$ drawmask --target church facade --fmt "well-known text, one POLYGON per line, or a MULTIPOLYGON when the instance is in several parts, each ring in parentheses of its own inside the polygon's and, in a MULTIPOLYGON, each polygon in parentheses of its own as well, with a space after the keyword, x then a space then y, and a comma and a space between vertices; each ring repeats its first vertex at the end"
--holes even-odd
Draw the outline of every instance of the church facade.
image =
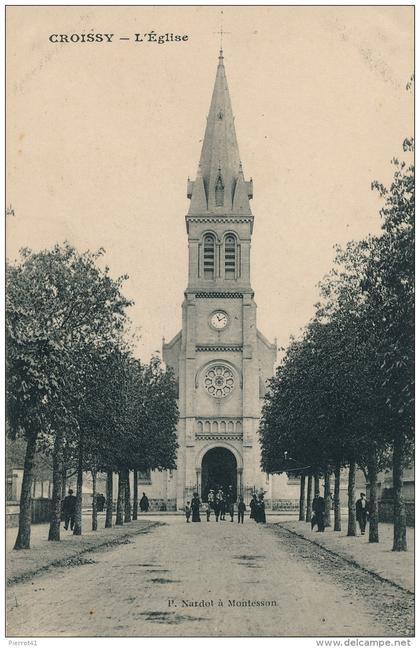
POLYGON ((196 490, 205 499, 210 488, 232 486, 236 495, 242 494, 248 502, 252 493, 264 491, 268 506, 280 508, 283 501, 295 506, 298 496, 299 484, 285 475, 268 476, 261 472, 258 430, 263 399, 268 379, 272 376, 277 353, 276 343, 269 342, 257 328, 257 309, 251 284, 251 244, 254 220, 250 205, 253 194, 253 181, 245 179, 240 158, 222 51, 221 50, 196 179, 187 183, 187 196, 190 201, 186 222, 189 255, 188 282, 182 307, 182 329, 170 342, 163 344, 163 360, 174 372, 179 388, 179 410, 177 471, 151 474, 149 484, 144 483, 141 487, 153 502, 163 502, 167 509, 182 508, 196 490))

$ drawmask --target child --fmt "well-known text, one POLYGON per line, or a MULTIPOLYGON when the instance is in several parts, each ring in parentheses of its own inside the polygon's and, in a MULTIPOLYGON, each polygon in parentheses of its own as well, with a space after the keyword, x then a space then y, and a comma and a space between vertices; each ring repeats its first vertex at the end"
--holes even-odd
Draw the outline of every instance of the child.
POLYGON ((191 512, 190 501, 187 501, 187 503, 185 507, 185 511, 186 521, 188 524, 190 521, 191 512))
POLYGON ((243 525, 244 519, 244 513, 246 509, 246 506, 243 500, 243 497, 241 496, 239 497, 238 508, 238 523, 242 523, 243 525))
POLYGON ((204 502, 203 504, 203 508, 206 514, 207 518, 207 522, 211 521, 210 520, 210 515, 211 511, 210 506, 208 502, 204 502))

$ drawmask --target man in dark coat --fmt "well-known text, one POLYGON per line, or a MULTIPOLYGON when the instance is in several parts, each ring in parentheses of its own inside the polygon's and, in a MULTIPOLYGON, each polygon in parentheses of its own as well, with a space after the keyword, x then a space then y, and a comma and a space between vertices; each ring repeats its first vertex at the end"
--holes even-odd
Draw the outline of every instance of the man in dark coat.
POLYGON ((244 513, 246 510, 246 506, 243 500, 242 496, 239 497, 238 508, 238 523, 242 523, 243 525, 244 519, 244 513))
POLYGON ((220 499, 219 498, 220 510, 220 519, 221 521, 225 521, 226 507, 226 498, 223 492, 222 491, 222 495, 220 499))
POLYGON ((105 504, 105 497, 102 493, 98 493, 100 494, 97 494, 97 511, 99 512, 103 512, 105 504))
POLYGON ((73 494, 73 490, 69 488, 68 495, 63 499, 62 509, 64 517, 64 527, 67 531, 70 523, 70 530, 73 530, 75 518, 76 498, 73 494))
POLYGON ((315 515, 315 522, 317 526, 317 532, 324 532, 325 528, 325 499, 318 494, 316 494, 312 504, 312 509, 315 515))
POLYGON ((140 510, 143 512, 147 512, 149 508, 149 501, 145 493, 143 491, 142 497, 140 500, 140 510))
POLYGON ((356 518, 359 524, 361 535, 365 535, 365 529, 367 520, 368 512, 368 504, 365 498, 365 493, 360 493, 360 498, 356 502, 356 518))
POLYGON ((217 498, 215 498, 213 504, 213 508, 215 515, 216 522, 220 521, 219 520, 220 512, 220 500, 217 498))

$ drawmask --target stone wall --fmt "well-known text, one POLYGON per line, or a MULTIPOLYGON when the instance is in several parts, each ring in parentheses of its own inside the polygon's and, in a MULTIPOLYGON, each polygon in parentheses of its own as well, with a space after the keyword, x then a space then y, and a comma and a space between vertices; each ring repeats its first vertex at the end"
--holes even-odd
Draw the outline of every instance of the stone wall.
POLYGON ((277 511, 299 511, 299 499, 265 499, 266 510, 277 511))
POLYGON ((176 499, 168 499, 166 500, 162 498, 149 498, 149 511, 176 511, 176 499))

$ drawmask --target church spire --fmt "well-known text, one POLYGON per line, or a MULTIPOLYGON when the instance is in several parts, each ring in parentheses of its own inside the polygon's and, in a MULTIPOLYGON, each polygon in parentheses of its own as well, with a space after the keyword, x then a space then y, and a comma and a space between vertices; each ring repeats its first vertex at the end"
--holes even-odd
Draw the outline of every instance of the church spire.
POLYGON ((235 213, 240 203, 240 213, 250 213, 249 200, 251 194, 243 177, 229 91, 225 71, 223 49, 220 50, 215 82, 202 147, 197 178, 194 183, 189 183, 188 195, 191 199, 189 214, 212 213, 216 215, 235 213), (235 195, 238 183, 247 186, 241 188, 241 201, 235 200, 235 195), (197 200, 198 196, 193 196, 197 191, 201 200, 197 200))

